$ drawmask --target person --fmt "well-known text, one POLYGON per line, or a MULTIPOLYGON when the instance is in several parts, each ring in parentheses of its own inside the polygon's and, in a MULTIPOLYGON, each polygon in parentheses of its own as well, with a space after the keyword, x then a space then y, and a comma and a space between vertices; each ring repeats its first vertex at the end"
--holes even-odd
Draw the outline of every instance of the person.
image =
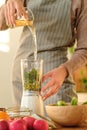
MULTIPOLYGON (((31 9, 34 15, 34 23, 36 31, 37 45, 37 57, 44 60, 44 64, 43 81, 44 84, 41 90, 41 94, 45 104, 55 103, 59 100, 63 100, 67 102, 71 101, 71 100, 73 96, 77 97, 76 91, 75 88, 75 84, 72 78, 72 75, 78 68, 87 63, 87 35, 86 37, 87 31, 87 0, 37 0, 7 0, 5 4, 0 8, 0 30, 2 30, 6 29, 10 26, 16 27, 15 26, 15 12, 19 18, 22 14, 27 19, 27 15, 25 11, 24 6, 25 6, 29 9, 31 9), (75 43, 75 39, 77 39, 77 46, 74 53, 71 58, 71 59, 68 60, 67 55, 67 51, 68 47, 72 47, 75 43)), ((14 94, 15 100, 17 105, 20 105, 21 101, 22 93, 22 83, 21 78, 20 61, 22 58, 26 58, 30 59, 33 57, 33 53, 31 45, 32 41, 31 35, 29 30, 27 26, 24 26, 20 41, 20 45, 17 51, 17 53, 15 57, 13 68, 13 81, 12 79, 14 94)))

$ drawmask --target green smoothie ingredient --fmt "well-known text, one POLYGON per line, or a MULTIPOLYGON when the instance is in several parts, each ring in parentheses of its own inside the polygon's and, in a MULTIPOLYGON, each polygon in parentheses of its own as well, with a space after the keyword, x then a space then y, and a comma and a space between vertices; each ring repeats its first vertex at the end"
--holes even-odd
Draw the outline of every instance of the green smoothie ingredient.
MULTIPOLYGON (((68 103, 62 100, 57 101, 56 105, 55 103, 54 106, 64 106, 73 105, 74 106, 79 104, 78 101, 79 100, 75 97, 72 97, 71 101, 72 102, 68 103)), ((83 105, 87 105, 87 101, 86 101, 81 104, 83 105)))
POLYGON ((82 103, 84 104, 83 105, 87 104, 87 101, 86 101, 82 103))
POLYGON ((75 97, 73 97, 71 101, 71 105, 77 105, 78 103, 78 99, 75 97))
POLYGON ((67 105, 65 101, 60 100, 60 101, 57 102, 57 105, 60 106, 66 106, 67 105))
POLYGON ((35 69, 34 67, 32 70, 28 72, 24 72, 24 90, 26 90, 37 91, 41 89, 41 80, 40 82, 41 78, 40 75, 40 71, 35 69))

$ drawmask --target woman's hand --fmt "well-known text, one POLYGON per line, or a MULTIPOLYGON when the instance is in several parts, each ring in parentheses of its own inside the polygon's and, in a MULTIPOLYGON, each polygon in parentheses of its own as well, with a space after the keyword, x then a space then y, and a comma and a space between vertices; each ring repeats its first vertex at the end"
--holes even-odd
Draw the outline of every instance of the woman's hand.
POLYGON ((7 0, 7 1, 4 6, 4 15, 6 22, 7 25, 10 26, 15 26, 15 19, 16 17, 25 16, 23 17, 28 18, 27 14, 23 5, 23 4, 22 0, 7 0))
POLYGON ((50 79, 46 85, 42 88, 41 93, 43 100, 44 100, 51 96, 52 95, 53 95, 58 92, 58 91, 62 85, 63 82, 68 74, 68 73, 65 67, 63 66, 61 66, 49 72, 43 76, 42 81, 43 82, 48 79, 50 79))

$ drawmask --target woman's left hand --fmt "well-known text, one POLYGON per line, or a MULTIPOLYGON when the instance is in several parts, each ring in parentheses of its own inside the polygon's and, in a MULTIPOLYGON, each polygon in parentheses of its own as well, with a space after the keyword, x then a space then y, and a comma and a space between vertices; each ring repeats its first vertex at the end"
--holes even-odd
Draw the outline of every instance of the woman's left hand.
POLYGON ((59 67, 55 69, 54 69, 43 76, 42 81, 43 82, 48 79, 50 79, 46 85, 42 87, 44 88, 41 89, 41 93, 43 100, 44 100, 51 96, 52 95, 53 95, 58 92, 61 87, 63 82, 64 82, 65 79, 68 74, 66 68, 63 66, 61 66, 59 67))

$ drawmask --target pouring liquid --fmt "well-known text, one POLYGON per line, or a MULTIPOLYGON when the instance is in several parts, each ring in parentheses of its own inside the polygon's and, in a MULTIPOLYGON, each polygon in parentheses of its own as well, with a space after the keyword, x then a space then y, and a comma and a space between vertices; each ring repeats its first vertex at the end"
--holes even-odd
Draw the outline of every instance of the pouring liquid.
POLYGON ((37 58, 37 46, 36 33, 34 25, 32 26, 28 26, 29 30, 30 30, 33 37, 33 47, 32 47, 34 54, 34 59, 36 62, 37 58))
MULTIPOLYGON (((33 111, 35 113, 42 115, 44 114, 43 106, 43 102, 41 97, 38 92, 36 95, 36 93, 32 91, 33 92, 29 91, 27 91, 23 92, 23 93, 21 105, 21 107, 25 107, 23 106, 28 107, 29 107, 29 109, 33 111)), ((18 27, 23 26, 27 26, 29 29, 31 33, 33 39, 33 43, 32 48, 34 55, 34 60, 37 61, 37 45, 36 34, 34 25, 32 19, 31 21, 27 20, 16 20, 16 26, 18 27)))
POLYGON ((16 27, 24 26, 28 26, 29 29, 33 37, 33 45, 32 49, 34 53, 34 59, 36 62, 37 58, 37 44, 36 35, 35 28, 33 22, 33 20, 27 20, 23 19, 25 20, 16 20, 16 27))

